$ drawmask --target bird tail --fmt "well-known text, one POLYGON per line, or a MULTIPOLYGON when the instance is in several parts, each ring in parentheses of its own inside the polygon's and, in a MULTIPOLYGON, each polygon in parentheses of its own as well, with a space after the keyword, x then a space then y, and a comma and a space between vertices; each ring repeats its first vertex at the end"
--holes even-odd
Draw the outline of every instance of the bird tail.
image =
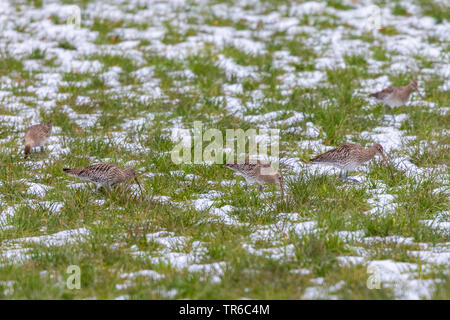
POLYGON ((68 173, 70 173, 72 169, 67 168, 63 168, 63 172, 68 173))
POLYGON ((24 150, 24 154, 27 155, 31 153, 31 145, 27 144, 26 143, 24 150))

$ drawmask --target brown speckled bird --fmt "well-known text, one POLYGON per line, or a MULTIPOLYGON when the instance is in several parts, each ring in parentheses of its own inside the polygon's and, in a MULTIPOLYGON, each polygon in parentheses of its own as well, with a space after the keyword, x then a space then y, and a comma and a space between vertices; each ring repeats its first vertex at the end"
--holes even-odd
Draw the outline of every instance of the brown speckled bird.
POLYGON ((390 107, 392 116, 394 117, 393 108, 398 106, 405 105, 408 101, 413 90, 417 90, 420 96, 422 96, 419 91, 417 82, 413 80, 406 86, 391 86, 380 91, 370 94, 369 97, 375 98, 381 102, 383 102, 385 106, 385 113, 386 111, 386 105, 390 107))
POLYGON ((52 131, 52 121, 42 124, 33 125, 28 128, 25 135, 25 147, 24 151, 25 155, 28 155, 34 147, 41 147, 41 152, 43 147, 46 142, 50 136, 52 131))
POLYGON ((391 170, 387 159, 384 153, 383 148, 380 144, 375 144, 371 147, 365 148, 357 144, 348 143, 339 146, 315 157, 310 160, 310 163, 327 165, 335 167, 341 170, 339 177, 341 179, 354 182, 358 182, 357 180, 348 178, 349 171, 352 171, 364 163, 374 158, 377 153, 383 158, 383 162, 388 166, 389 170, 391 170), (345 176, 341 173, 345 171, 345 176))
POLYGON ((140 184, 136 176, 136 171, 132 168, 121 169, 119 166, 112 164, 104 163, 99 164, 95 164, 84 167, 76 168, 72 169, 64 168, 63 171, 69 175, 75 177, 92 182, 97 183, 97 191, 101 186, 108 190, 115 184, 124 182, 130 179, 134 179, 134 180, 138 185, 143 195, 144 194, 140 184))
POLYGON ((263 190, 263 183, 274 183, 280 186, 281 195, 283 196, 283 178, 281 174, 275 171, 269 163, 263 162, 259 160, 252 160, 251 162, 247 156, 244 163, 228 163, 224 165, 226 167, 234 171, 238 174, 244 177, 246 181, 245 190, 247 190, 249 184, 258 183, 260 187, 260 192, 264 191, 263 190))

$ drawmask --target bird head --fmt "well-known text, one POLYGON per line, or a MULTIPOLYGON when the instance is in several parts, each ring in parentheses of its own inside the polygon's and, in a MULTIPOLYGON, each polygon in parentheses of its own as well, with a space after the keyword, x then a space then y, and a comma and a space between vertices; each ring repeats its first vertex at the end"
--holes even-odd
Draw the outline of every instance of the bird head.
POLYGON ((416 90, 421 97, 423 97, 418 88, 418 82, 416 80, 412 80, 409 84, 408 86, 413 90, 416 90))
POLYGON ((127 168, 123 170, 125 171, 124 172, 128 178, 134 178, 136 175, 135 169, 133 168, 127 168))
POLYGON ((384 150, 381 144, 376 144, 373 146, 375 149, 377 154, 378 154, 382 157, 384 162, 387 164, 388 162, 386 157, 384 153, 384 150))
POLYGON ((127 168, 123 170, 128 179, 133 178, 134 180, 137 184, 138 185, 141 192, 144 197, 144 192, 138 179, 136 175, 136 172, 134 168, 127 168))

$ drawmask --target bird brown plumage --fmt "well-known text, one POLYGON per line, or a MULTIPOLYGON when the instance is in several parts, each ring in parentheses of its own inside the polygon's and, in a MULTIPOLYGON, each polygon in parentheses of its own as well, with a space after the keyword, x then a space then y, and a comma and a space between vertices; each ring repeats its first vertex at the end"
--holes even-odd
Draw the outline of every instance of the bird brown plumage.
POLYGON ((406 104, 408 101, 413 90, 417 90, 420 96, 422 96, 418 89, 418 85, 417 81, 412 80, 407 86, 391 86, 380 91, 370 94, 369 97, 373 97, 386 105, 390 107, 392 116, 394 116, 393 112, 393 108, 399 106, 406 104))
MULTIPOLYGON (((316 164, 322 164, 336 167, 341 170, 338 178, 351 181, 355 181, 357 180, 347 178, 349 171, 352 171, 364 163, 374 158, 377 153, 383 158, 383 162, 387 165, 390 171, 389 163, 384 153, 383 147, 379 144, 375 144, 371 147, 365 148, 357 144, 348 143, 339 146, 315 157, 310 160, 311 163, 316 164), (345 177, 343 177, 342 172, 345 172, 345 177)), ((392 170, 391 175, 392 177, 392 170)))
POLYGON ((101 186, 108 190, 115 184, 124 182, 130 179, 134 179, 134 180, 138 185, 143 195, 144 194, 141 186, 136 176, 136 171, 132 168, 121 169, 119 166, 113 164, 103 163, 95 164, 84 167, 81 167, 72 169, 64 168, 63 171, 69 175, 75 177, 85 180, 93 182, 97 184, 97 191, 101 186))
POLYGON ((244 163, 237 162, 224 164, 224 166, 234 171, 238 174, 244 177, 246 181, 245 190, 247 190, 249 184, 254 183, 258 183, 260 187, 260 192, 263 192, 263 183, 274 183, 280 186, 281 195, 284 196, 283 183, 283 177, 280 173, 276 172, 268 162, 263 162, 259 160, 250 160, 247 156, 244 163))
POLYGON ((42 124, 33 125, 28 128, 25 134, 25 146, 24 151, 25 155, 28 155, 34 147, 41 147, 41 149, 46 142, 50 136, 52 131, 52 121, 42 124))

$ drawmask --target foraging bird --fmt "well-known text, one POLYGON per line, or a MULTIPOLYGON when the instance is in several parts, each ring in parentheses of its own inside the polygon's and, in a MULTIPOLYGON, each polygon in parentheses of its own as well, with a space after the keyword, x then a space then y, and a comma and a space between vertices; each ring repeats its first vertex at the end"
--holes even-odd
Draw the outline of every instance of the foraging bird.
POLYGON ((99 164, 95 164, 84 167, 76 168, 72 169, 64 168, 63 171, 69 175, 75 177, 95 183, 97 186, 96 192, 101 186, 108 190, 115 184, 124 182, 130 179, 134 179, 134 180, 138 185, 140 189, 142 194, 144 194, 141 186, 136 176, 136 171, 132 168, 121 169, 119 166, 112 164, 104 163, 99 164))
POLYGON ((41 147, 41 152, 44 145, 47 141, 51 134, 52 130, 52 121, 49 122, 42 124, 33 125, 28 128, 25 135, 25 147, 24 152, 26 157, 31 152, 32 148, 37 147, 41 147))
POLYGON ((228 163, 224 165, 226 167, 234 171, 238 174, 244 177, 246 181, 245 190, 247 190, 249 184, 254 183, 258 183, 260 187, 260 192, 263 192, 263 183, 274 183, 279 184, 282 197, 283 195, 283 179, 282 175, 274 170, 269 163, 264 163, 259 160, 250 161, 247 156, 244 163, 228 163))
POLYGON ((386 112, 386 105, 390 106, 392 116, 395 118, 393 112, 393 108, 398 106, 405 105, 408 101, 412 91, 416 90, 422 98, 423 97, 418 90, 418 86, 417 82, 413 80, 406 86, 392 86, 371 94, 368 96, 375 98, 381 102, 383 102, 385 106, 385 114, 386 112))
POLYGON ((348 172, 354 170, 365 162, 372 160, 377 153, 383 158, 383 162, 388 166, 392 177, 392 172, 389 166, 389 163, 384 153, 383 148, 380 144, 375 144, 371 147, 365 148, 357 144, 348 143, 339 146, 322 154, 321 154, 310 160, 310 163, 327 165, 335 167, 341 170, 338 178, 349 181, 358 182, 357 180, 348 178, 348 172), (341 173, 345 171, 345 176, 341 173))

